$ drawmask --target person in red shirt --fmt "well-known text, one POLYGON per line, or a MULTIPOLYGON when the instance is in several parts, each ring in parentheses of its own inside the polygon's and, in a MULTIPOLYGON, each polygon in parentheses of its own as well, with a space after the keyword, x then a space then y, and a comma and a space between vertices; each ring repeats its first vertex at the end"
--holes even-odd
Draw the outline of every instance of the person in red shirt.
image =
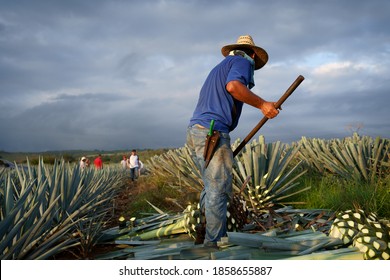
POLYGON ((95 157, 94 164, 95 168, 97 169, 101 169, 103 168, 103 164, 102 159, 100 153, 96 159, 95 157))

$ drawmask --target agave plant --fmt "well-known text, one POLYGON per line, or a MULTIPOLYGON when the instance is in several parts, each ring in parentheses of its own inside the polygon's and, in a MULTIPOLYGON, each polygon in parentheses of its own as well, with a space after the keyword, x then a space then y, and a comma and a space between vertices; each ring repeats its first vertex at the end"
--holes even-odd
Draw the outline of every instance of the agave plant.
POLYGON ((156 174, 165 178, 173 177, 177 179, 173 186, 179 185, 181 187, 185 187, 187 191, 194 191, 199 192, 203 189, 203 184, 200 173, 199 168, 193 160, 192 158, 190 149, 186 146, 177 149, 169 150, 168 152, 158 156, 155 156, 148 160, 148 164, 151 171, 156 174))
POLYGON ((27 163, 26 169, 16 166, 16 170, 8 172, 0 178, 0 200, 2 201, 0 215, 0 251, 1 259, 47 259, 71 247, 83 245, 82 241, 86 240, 85 235, 90 240, 98 234, 92 234, 99 226, 95 223, 90 223, 105 214, 111 207, 111 199, 120 186, 120 173, 106 171, 80 170, 78 165, 72 166, 63 161, 56 161, 54 165, 49 167, 40 159, 38 167, 34 167, 27 163))
MULTIPOLYGON (((273 207, 274 205, 286 203, 285 199, 311 188, 307 187, 297 189, 298 185, 297 179, 304 174, 307 170, 299 170, 302 162, 294 163, 295 157, 299 149, 299 145, 294 147, 285 145, 280 142, 270 143, 266 144, 263 136, 260 136, 258 142, 254 141, 246 146, 236 162, 234 170, 236 190, 240 184, 245 184, 245 178, 251 177, 251 181, 247 185, 247 191, 248 203, 253 206, 253 210, 261 212, 273 207)), ((289 201, 288 204, 298 203, 289 201)))
POLYGON ((388 139, 382 139, 378 137, 374 140, 366 136, 361 137, 356 133, 351 137, 342 140, 336 139, 331 140, 315 139, 308 139, 303 136, 300 142, 301 146, 299 153, 300 158, 319 170, 321 172, 329 172, 333 174, 337 174, 347 179, 351 178, 368 181, 372 181, 376 178, 389 175, 389 151, 390 147, 388 139))

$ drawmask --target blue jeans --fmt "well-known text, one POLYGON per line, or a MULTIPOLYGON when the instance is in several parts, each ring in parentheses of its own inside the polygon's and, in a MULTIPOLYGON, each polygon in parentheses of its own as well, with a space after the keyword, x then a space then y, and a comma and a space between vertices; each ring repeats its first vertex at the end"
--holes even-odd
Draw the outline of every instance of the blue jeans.
POLYGON ((138 171, 138 167, 134 167, 136 168, 130 168, 130 177, 133 182, 137 177, 138 171))
POLYGON ((200 198, 200 205, 205 214, 206 220, 206 233, 204 245, 213 245, 223 237, 226 236, 227 228, 226 224, 227 204, 228 200, 232 197, 232 177, 233 155, 230 143, 230 137, 228 133, 220 133, 220 138, 219 143, 215 151, 214 155, 206 169, 204 168, 205 164, 203 153, 208 129, 199 127, 195 125, 187 129, 187 146, 193 151, 193 158, 200 168, 204 185, 200 198))

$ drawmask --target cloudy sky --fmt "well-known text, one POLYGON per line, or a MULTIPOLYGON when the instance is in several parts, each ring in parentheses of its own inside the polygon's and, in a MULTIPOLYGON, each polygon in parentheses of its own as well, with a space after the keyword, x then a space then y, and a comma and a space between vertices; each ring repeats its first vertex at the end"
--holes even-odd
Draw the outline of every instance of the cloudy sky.
MULTIPOLYGON (((268 65, 255 72, 255 93, 270 101, 276 101, 300 74, 306 78, 287 101, 278 117, 268 122, 255 137, 262 133, 268 143, 279 140, 288 143, 305 137, 330 139, 348 136, 354 131, 370 136, 390 137, 390 1, 330 0, 325 1, 197 0, 127 0, 70 0, 64 1, 46 0, 0 0, 0 151, 37 151, 83 149, 101 149, 108 150, 141 148, 182 147, 185 142, 186 128, 196 103, 199 91, 209 71, 223 58, 220 51, 221 47, 235 42, 240 35, 251 34, 256 44, 267 50, 269 57, 268 65)), ((246 104, 239 126, 232 134, 233 140, 245 137, 262 117, 259 111, 246 104)))

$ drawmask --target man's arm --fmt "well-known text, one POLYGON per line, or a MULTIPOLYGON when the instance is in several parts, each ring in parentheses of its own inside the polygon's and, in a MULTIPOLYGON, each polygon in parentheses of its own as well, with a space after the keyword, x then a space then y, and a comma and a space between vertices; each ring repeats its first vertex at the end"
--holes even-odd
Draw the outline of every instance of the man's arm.
POLYGON ((266 101, 251 91, 244 85, 238 81, 234 80, 229 82, 226 86, 226 90, 236 99, 240 101, 250 105, 261 110, 264 115, 268 118, 271 119, 277 116, 279 112, 275 107, 274 103, 266 101))

